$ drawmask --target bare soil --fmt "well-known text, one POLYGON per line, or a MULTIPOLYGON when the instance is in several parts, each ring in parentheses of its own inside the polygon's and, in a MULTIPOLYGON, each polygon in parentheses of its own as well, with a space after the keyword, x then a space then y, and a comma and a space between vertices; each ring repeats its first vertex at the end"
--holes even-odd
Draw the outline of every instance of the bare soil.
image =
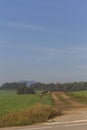
POLYGON ((64 92, 52 92, 51 95, 55 103, 55 105, 59 107, 60 106, 61 106, 63 110, 68 110, 76 108, 87 108, 87 105, 80 103, 73 99, 64 92), (62 98, 57 98, 60 97, 62 98))
POLYGON ((50 122, 56 122, 60 123, 65 122, 71 122, 81 120, 79 121, 83 120, 87 121, 87 105, 83 104, 80 103, 75 100, 74 100, 64 92, 52 92, 51 95, 54 101, 56 106, 59 107, 60 105, 63 110, 63 114, 62 115, 48 121, 48 122, 52 123, 50 122), (61 96, 62 98, 62 100, 59 99, 58 96, 61 96))

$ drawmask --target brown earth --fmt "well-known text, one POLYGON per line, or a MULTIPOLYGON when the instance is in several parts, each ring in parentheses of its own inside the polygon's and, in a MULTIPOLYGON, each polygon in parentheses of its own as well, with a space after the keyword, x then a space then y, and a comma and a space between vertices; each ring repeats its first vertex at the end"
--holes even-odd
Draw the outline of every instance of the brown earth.
POLYGON ((51 118, 48 122, 50 123, 55 122, 60 123, 64 122, 68 122, 72 121, 70 122, 77 120, 87 120, 87 105, 85 104, 80 103, 77 101, 73 99, 68 95, 66 94, 68 93, 62 92, 54 92, 50 93, 55 103, 55 105, 58 109, 60 107, 62 110, 63 111, 61 116, 57 116, 56 118, 52 119, 51 118))
POLYGON ((73 99, 68 95, 66 94, 68 93, 62 92, 52 92, 50 93, 55 103, 55 106, 60 107, 64 110, 68 110, 74 108, 72 109, 77 108, 87 108, 87 105, 80 103, 77 101, 73 99))

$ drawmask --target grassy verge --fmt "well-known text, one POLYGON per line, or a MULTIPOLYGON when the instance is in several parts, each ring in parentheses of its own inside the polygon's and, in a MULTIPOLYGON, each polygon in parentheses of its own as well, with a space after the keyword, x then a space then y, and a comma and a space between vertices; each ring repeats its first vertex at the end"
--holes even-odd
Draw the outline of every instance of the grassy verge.
POLYGON ((42 96, 41 95, 40 103, 44 105, 47 105, 54 106, 55 104, 51 95, 50 94, 46 94, 42 96))
POLYGON ((58 109, 52 108, 53 107, 46 105, 38 104, 29 109, 28 108, 20 111, 10 112, 6 114, 1 117, 0 118, 0 127, 15 126, 17 126, 24 125, 22 126, 26 125, 30 125, 35 123, 47 121, 48 119, 53 117, 57 115, 61 115, 60 114, 57 110, 58 109))

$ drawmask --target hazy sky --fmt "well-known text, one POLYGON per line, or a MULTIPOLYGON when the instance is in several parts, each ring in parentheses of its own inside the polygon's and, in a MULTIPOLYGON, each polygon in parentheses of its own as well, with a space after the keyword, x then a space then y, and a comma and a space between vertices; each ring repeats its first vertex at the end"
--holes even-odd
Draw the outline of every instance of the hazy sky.
POLYGON ((87 80, 87 0, 0 0, 0 83, 8 81, 16 81, 24 79, 29 80, 34 80, 44 82, 54 82, 59 81, 61 82, 87 80))

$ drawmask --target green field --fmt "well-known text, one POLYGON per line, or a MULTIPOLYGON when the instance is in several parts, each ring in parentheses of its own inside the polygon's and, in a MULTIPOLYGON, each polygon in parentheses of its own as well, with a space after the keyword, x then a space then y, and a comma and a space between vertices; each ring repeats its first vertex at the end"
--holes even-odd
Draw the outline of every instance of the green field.
POLYGON ((70 92, 71 95, 78 97, 85 97, 86 99, 87 95, 87 90, 83 91, 70 92))
POLYGON ((79 97, 81 96, 82 97, 87 97, 87 90, 83 91, 79 91, 73 92, 71 93, 79 97))
POLYGON ((87 90, 83 91, 79 91, 73 92, 68 93, 71 97, 72 98, 82 103, 87 104, 87 90))
POLYGON ((14 90, 0 90, 0 96, 15 96, 16 95, 16 91, 14 90))
POLYGON ((42 122, 47 120, 55 115, 60 114, 57 109, 57 112, 55 108, 54 102, 51 95, 49 94, 42 95, 40 94, 33 94, 21 95, 17 95, 16 91, 0 91, 0 127, 13 126, 27 125, 35 123, 42 122))
POLYGON ((5 114, 12 111, 15 111, 23 109, 29 108, 38 103, 50 105, 53 105, 54 104, 50 95, 46 95, 42 97, 38 94, 32 95, 33 94, 29 95, 18 95, 17 96, 16 91, 0 91, 0 115, 3 114, 5 114))

